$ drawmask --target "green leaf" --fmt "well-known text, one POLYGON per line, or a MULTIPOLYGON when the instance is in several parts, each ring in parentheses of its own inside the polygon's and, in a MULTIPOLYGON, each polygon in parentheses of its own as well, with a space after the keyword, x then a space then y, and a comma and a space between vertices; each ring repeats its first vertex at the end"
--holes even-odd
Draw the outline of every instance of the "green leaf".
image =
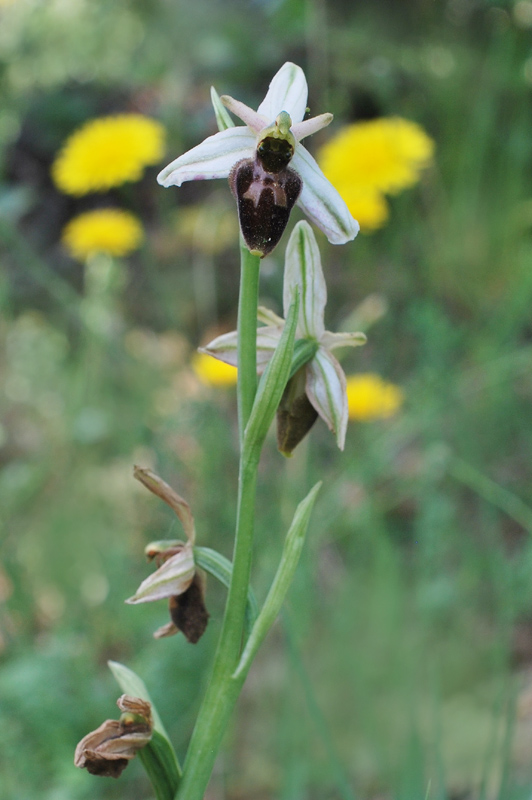
POLYGON ((232 677, 243 681, 259 648, 278 615, 294 576, 304 543, 310 517, 317 494, 322 484, 321 480, 311 490, 305 499, 298 505, 291 525, 286 537, 279 566, 269 592, 249 637, 236 670, 232 677))
POLYGON ((157 800, 174 800, 181 776, 173 749, 168 741, 158 730, 154 730, 151 740, 147 746, 138 751, 139 757, 156 793, 157 800))
POLYGON ((250 461, 252 457, 258 460, 262 445, 280 402, 290 374, 294 349, 294 345, 300 301, 297 290, 295 298, 289 309, 281 337, 272 357, 260 381, 248 424, 244 433, 243 458, 244 462, 250 461))
MULTIPOLYGON (((217 579, 227 588, 229 588, 232 574, 232 563, 219 553, 209 548, 203 547, 194 547, 194 558, 196 565, 217 579)), ((258 615, 258 606, 256 598, 251 587, 249 587, 246 614, 245 633, 247 638, 255 622, 258 615)))
POLYGON ((176 755, 156 708, 142 679, 132 670, 118 662, 108 660, 108 666, 123 692, 150 702, 154 724, 154 729, 151 741, 146 747, 139 751, 139 755, 148 776, 153 786, 158 800, 173 800, 177 790, 182 771, 176 755))
POLYGON ((211 87, 211 100, 215 113, 219 132, 235 126, 229 113, 221 101, 220 97, 214 88, 215 87, 211 87))

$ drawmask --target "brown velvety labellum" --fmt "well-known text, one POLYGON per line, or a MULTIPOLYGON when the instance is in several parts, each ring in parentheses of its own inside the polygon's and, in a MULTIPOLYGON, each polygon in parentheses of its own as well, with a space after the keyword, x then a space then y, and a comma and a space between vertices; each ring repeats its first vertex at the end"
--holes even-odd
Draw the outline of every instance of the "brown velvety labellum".
POLYGON ((202 582, 197 572, 190 586, 183 594, 170 598, 169 605, 170 615, 174 624, 185 636, 189 642, 195 644, 202 636, 207 626, 209 615, 204 602, 204 594, 202 582))
POLYGON ((240 225, 244 240, 249 250, 258 252, 262 257, 272 252, 280 240, 288 222, 291 211, 297 200, 302 188, 302 181, 298 174, 290 168, 286 168, 276 173, 266 171, 258 156, 253 159, 245 159, 235 164, 229 177, 230 187, 237 200, 240 225))
POLYGON ((277 442, 279 451, 286 455, 290 455, 296 447, 308 433, 314 424, 318 416, 317 412, 311 404, 306 394, 301 394, 289 404, 283 404, 283 400, 277 410, 277 442))

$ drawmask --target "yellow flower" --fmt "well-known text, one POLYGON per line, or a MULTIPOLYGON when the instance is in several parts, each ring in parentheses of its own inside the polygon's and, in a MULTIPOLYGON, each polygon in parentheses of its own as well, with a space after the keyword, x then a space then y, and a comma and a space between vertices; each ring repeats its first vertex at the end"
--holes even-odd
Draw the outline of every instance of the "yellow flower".
POLYGON ((123 114, 95 119, 88 122, 72 134, 66 142, 52 166, 52 177, 59 190, 78 197, 91 192, 104 191, 130 181, 139 181, 145 166, 156 164, 163 156, 165 132, 164 128, 159 122, 139 114, 123 114))
POLYGON ((65 227, 62 234, 62 241, 73 257, 83 260, 97 253, 106 253, 112 256, 121 257, 129 254, 139 246, 143 238, 143 230, 140 221, 131 213, 118 209, 108 208, 85 212, 72 219, 65 227))
POLYGON ((390 117, 352 124, 345 127, 320 150, 319 161, 325 175, 338 190, 346 202, 350 211, 359 221, 362 227, 371 230, 379 227, 388 219, 387 206, 383 195, 397 193, 418 181, 421 170, 429 164, 434 153, 434 142, 417 123, 397 117, 390 117))
POLYGON ((234 385, 237 381, 237 369, 233 366, 219 360, 205 353, 198 353, 192 361, 192 366, 196 374, 202 382, 209 385, 218 387, 234 385))
POLYGON ((386 382, 377 375, 370 373, 347 376, 348 418, 363 421, 371 421, 377 419, 390 417, 398 411, 404 400, 404 394, 401 388, 391 383, 386 382))

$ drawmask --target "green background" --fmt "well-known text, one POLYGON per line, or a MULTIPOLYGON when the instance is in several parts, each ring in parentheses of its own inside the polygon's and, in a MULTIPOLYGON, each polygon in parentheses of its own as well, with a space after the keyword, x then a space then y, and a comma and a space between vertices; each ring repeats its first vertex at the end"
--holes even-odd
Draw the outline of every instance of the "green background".
MULTIPOLYGON (((339 248, 318 237, 328 286, 327 328, 345 330, 353 308, 376 293, 388 311, 368 332, 369 343, 343 359, 346 373, 376 372, 405 389, 405 408, 392 420, 350 424, 343 455, 320 420, 291 460, 283 460, 270 437, 261 464, 254 584, 259 598, 267 591, 295 505, 317 479, 324 479, 303 557, 283 618, 271 633, 249 676, 209 790, 209 800, 425 799, 528 799, 532 790, 532 715, 527 687, 532 676, 532 427, 532 184, 532 3, 478 0, 334 0, 258 0, 252 3, 167 0, 21 0, 0 6, 0 494, 2 553, 0 572, 0 800, 151 797, 140 763, 133 761, 119 781, 97 778, 73 767, 75 742, 116 712, 117 688, 105 664, 109 658, 126 663, 144 678, 181 756, 185 752, 219 629, 225 590, 208 583, 209 629, 196 647, 180 636, 156 642, 151 632, 168 620, 164 602, 134 607, 123 604, 147 573, 142 548, 151 540, 181 535, 171 513, 132 480, 133 463, 152 466, 191 502, 200 543, 231 554, 238 461, 235 390, 202 388, 188 366, 195 347, 235 324, 238 287, 237 233, 232 196, 222 180, 163 191, 155 182, 156 168, 102 198, 140 215, 148 233, 143 249, 119 264, 100 258, 86 267, 69 259, 59 241, 61 229, 74 214, 101 204, 102 197, 68 198, 54 188, 48 171, 60 145, 77 126, 96 115, 136 110, 162 120, 168 130, 168 153, 162 165, 216 130, 208 92, 211 85, 257 107, 274 72, 289 59, 307 72, 311 113, 334 112, 332 132, 353 121, 396 114, 420 123, 436 142, 436 160, 417 186, 391 199, 391 220, 382 230, 339 248)), ((260 302, 280 311, 285 238, 263 265, 260 302)), ((312 151, 331 134, 327 130, 310 143, 312 151)))

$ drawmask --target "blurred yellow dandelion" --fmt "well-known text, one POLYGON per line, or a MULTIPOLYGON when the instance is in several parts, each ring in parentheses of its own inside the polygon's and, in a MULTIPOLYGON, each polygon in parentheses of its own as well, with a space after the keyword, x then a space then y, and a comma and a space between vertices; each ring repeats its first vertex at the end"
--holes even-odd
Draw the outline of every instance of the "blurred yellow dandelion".
POLYGON ((347 390, 349 418, 361 421, 371 421, 377 419, 390 417, 398 411, 404 402, 404 394, 402 389, 396 385, 385 381, 377 374, 369 373, 347 376, 347 390))
POLYGON ((350 211, 359 221, 363 229, 370 230, 378 228, 387 220, 388 212, 384 194, 394 194, 416 183, 422 170, 430 163, 434 152, 434 142, 417 123, 398 117, 390 117, 355 123, 345 127, 320 150, 319 161, 325 175, 338 190, 346 202, 350 211))
POLYGON ((205 384, 218 387, 229 386, 236 384, 237 380, 237 369, 233 366, 219 360, 205 353, 197 353, 192 361, 192 366, 199 379, 205 384))
POLYGON ((124 114, 98 118, 88 122, 72 134, 66 142, 52 166, 52 177, 59 190, 78 197, 91 192, 105 191, 129 181, 139 180, 145 167, 157 163, 164 154, 165 129, 159 122, 139 114, 124 114))
POLYGON ((356 218, 360 225, 362 231, 366 232, 375 230, 383 226, 389 218, 389 209, 387 201, 383 194, 378 191, 372 190, 360 190, 355 183, 349 184, 347 183, 340 186, 335 184, 351 213, 356 218))
POLYGON ((62 234, 62 242, 73 257, 82 260, 97 253, 106 253, 112 256, 119 257, 125 256, 138 248, 143 238, 143 229, 139 219, 129 212, 118 209, 108 208, 85 212, 72 219, 65 227, 62 234))

